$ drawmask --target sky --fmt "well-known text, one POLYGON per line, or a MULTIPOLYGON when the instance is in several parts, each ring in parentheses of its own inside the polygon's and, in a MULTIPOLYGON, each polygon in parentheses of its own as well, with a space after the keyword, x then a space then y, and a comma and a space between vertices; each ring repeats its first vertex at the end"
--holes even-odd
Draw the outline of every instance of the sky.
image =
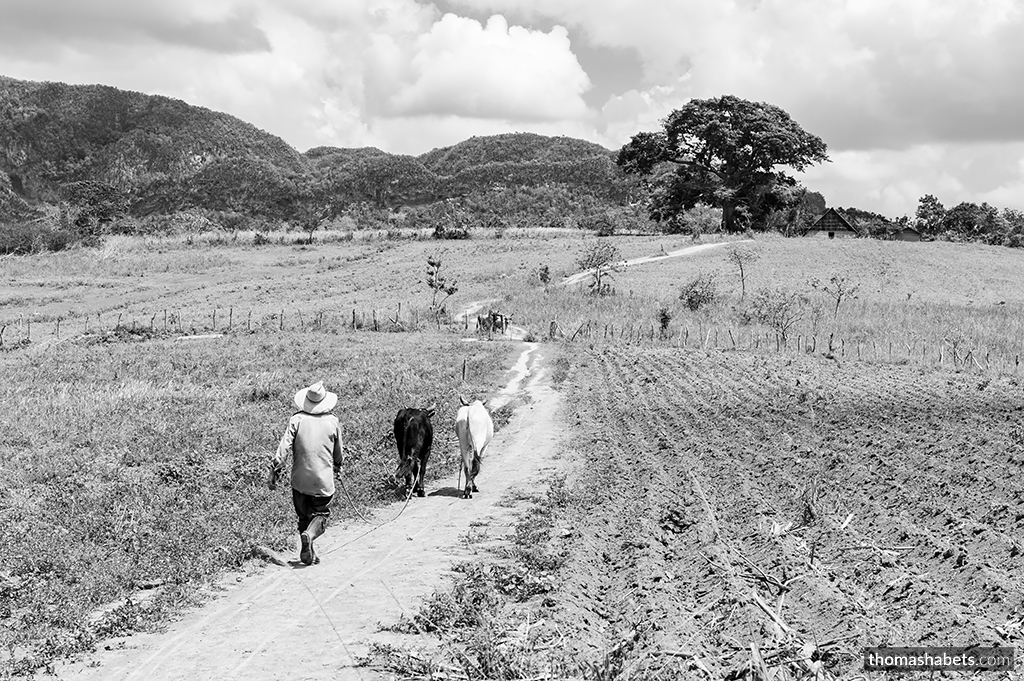
POLYGON ((1018 0, 514 0, 0 0, 0 74, 20 79, 102 84, 171 97, 232 114, 280 137, 301 151, 316 146, 374 146, 394 153, 417 154, 475 136, 517 131, 580 137, 617 150, 637 132, 659 129, 661 119, 690 100, 728 94, 781 106, 804 128, 826 141, 831 161, 797 175, 806 187, 824 194, 828 205, 876 211, 892 217, 914 213, 919 197, 932 193, 949 208, 963 200, 1024 209, 1024 4, 1018 0))

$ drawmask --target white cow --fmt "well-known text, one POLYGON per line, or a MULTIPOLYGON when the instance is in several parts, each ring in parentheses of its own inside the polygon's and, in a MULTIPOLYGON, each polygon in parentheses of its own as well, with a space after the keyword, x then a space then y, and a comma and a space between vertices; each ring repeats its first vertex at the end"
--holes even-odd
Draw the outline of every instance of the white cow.
POLYGON ((472 492, 478 492, 474 479, 479 472, 483 455, 493 436, 494 429, 492 420, 482 401, 477 400, 470 403, 460 396, 461 406, 458 411, 455 421, 455 430, 459 440, 462 462, 462 469, 466 479, 463 498, 472 498, 472 492))

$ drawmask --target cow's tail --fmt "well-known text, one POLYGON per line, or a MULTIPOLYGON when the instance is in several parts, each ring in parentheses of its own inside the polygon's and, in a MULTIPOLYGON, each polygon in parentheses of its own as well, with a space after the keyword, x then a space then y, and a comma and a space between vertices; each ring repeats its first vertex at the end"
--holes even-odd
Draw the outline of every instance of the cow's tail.
POLYGON ((414 453, 416 444, 412 424, 408 421, 405 425, 404 450, 402 454, 403 461, 414 478, 413 484, 410 488, 414 487, 419 471, 419 461, 414 457, 414 453))

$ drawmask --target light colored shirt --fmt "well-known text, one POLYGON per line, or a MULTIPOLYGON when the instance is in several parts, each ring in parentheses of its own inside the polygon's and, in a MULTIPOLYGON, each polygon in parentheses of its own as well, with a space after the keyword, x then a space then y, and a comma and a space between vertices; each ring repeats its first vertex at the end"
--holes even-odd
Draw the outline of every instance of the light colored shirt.
POLYGON ((333 495, 335 491, 334 476, 340 474, 343 458, 343 446, 338 418, 329 413, 313 415, 301 411, 292 416, 272 461, 272 469, 279 470, 288 454, 293 454, 291 481, 293 489, 304 494, 323 497, 333 495))

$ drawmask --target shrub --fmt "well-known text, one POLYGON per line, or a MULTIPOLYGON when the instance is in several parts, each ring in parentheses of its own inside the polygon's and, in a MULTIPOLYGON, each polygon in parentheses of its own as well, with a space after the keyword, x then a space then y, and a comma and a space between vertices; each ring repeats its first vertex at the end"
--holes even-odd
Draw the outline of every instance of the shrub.
POLYGON ((440 222, 435 225, 433 234, 433 238, 438 239, 461 240, 468 239, 470 236, 468 225, 463 225, 447 224, 444 222, 440 222))
POLYGON ((749 305, 743 313, 743 317, 746 322, 759 322, 771 328, 785 342, 793 327, 803 316, 806 297, 800 293, 778 289, 761 289, 753 297, 749 305))
POLYGON ((599 213, 587 216, 581 219, 579 224, 580 228, 593 232, 600 237, 613 236, 616 231, 616 223, 612 216, 605 213, 599 213))
POLYGON ((271 243, 271 239, 262 233, 260 232, 255 232, 253 240, 253 245, 258 247, 259 246, 267 245, 271 243))
POLYGON ((46 223, 34 222, 27 223, 0 224, 0 254, 26 254, 45 251, 61 251, 76 241, 76 234, 68 230, 54 229, 46 223))
POLYGON ((692 280, 683 286, 679 297, 691 311, 697 311, 714 303, 717 297, 717 283, 712 275, 707 274, 703 274, 692 280))
POLYGON ((668 308, 662 307, 657 314, 661 337, 666 337, 672 318, 672 316, 668 308))

